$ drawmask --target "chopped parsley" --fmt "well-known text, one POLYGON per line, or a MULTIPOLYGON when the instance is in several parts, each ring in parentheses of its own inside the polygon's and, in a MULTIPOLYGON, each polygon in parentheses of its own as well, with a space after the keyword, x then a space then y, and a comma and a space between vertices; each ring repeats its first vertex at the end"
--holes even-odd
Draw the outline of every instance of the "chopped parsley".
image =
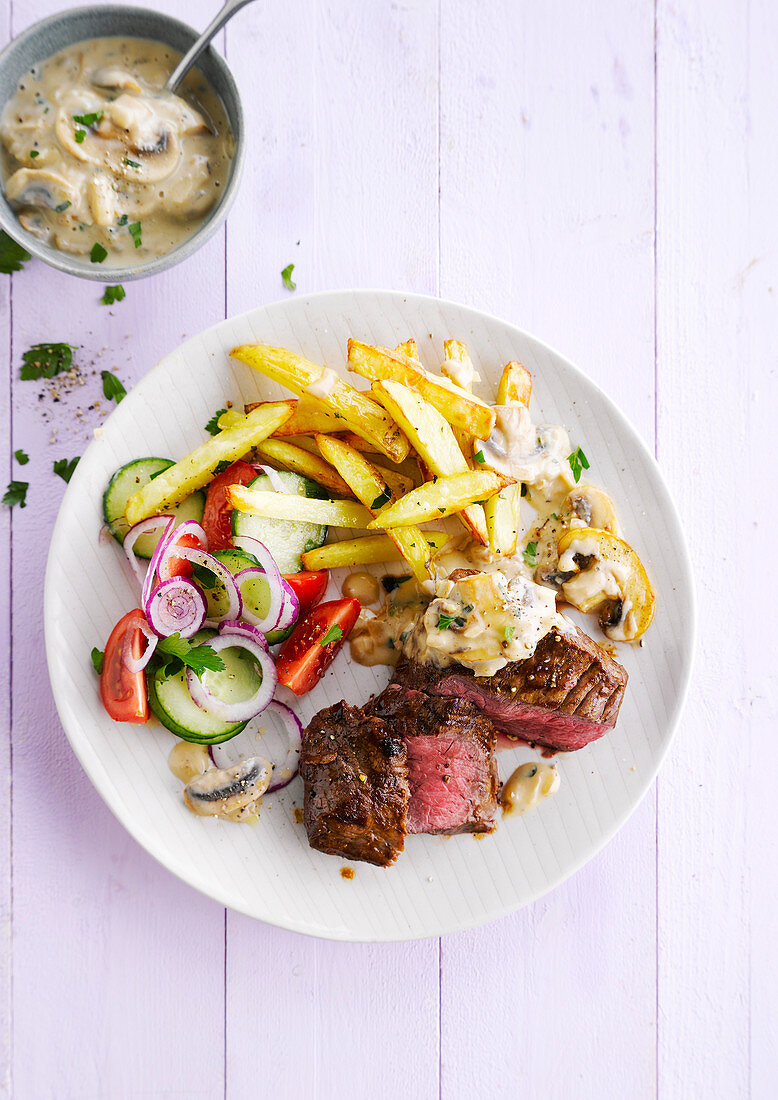
POLYGON ((221 408, 215 412, 205 426, 206 431, 213 436, 219 434, 218 419, 227 412, 226 408, 221 408))
POLYGON ((101 374, 103 386, 103 392, 105 397, 110 400, 115 400, 117 405, 126 395, 126 390, 121 381, 111 371, 103 370, 101 374))
POLYGON ((580 446, 569 455, 567 459, 574 477, 576 484, 580 479, 583 469, 590 469, 590 464, 580 446))
POLYGON ((51 378, 60 373, 67 371, 71 369, 74 347, 65 343, 41 344, 32 346, 22 357, 23 365, 20 370, 20 380, 37 380, 41 378, 51 378))
POLYGON ((446 513, 447 509, 444 507, 440 507, 437 509, 439 513, 444 514, 446 513))
POLYGON ((18 504, 23 509, 26 505, 26 494, 29 487, 29 483, 20 481, 12 480, 8 485, 5 493, 2 498, 2 503, 9 507, 13 507, 18 504))
POLYGON ((128 230, 133 239, 135 248, 139 248, 142 243, 142 227, 140 222, 136 222, 128 225, 128 230))
POLYGON ((218 463, 214 469, 213 474, 214 477, 222 473, 230 467, 231 463, 227 460, 223 460, 218 463))
POLYGON ((80 144, 84 142, 86 134, 86 130, 76 130, 74 135, 76 143, 80 144))
POLYGON ((538 545, 537 541, 527 543, 527 547, 523 551, 524 560, 528 566, 533 566, 537 565, 537 549, 538 545))
POLYGON ((381 584, 388 595, 404 583, 411 579, 411 574, 405 574, 400 576, 388 575, 381 578, 381 584))
POLYGON ((29 461, 29 457, 24 450, 20 449, 14 452, 15 459, 19 465, 26 465, 29 461))
POLYGON ((122 227, 126 226, 128 223, 128 215, 125 213, 120 216, 117 221, 117 224, 122 227))
POLYGON ((470 604, 464 606, 461 613, 454 615, 440 613, 437 626, 438 631, 448 629, 454 626, 460 628, 464 627, 466 623, 466 616, 474 609, 474 605, 470 604))
POLYGON ((282 270, 281 275, 285 288, 292 291, 296 290, 296 284, 291 277, 295 264, 290 264, 282 270))
POLYGON ((390 502, 391 494, 389 487, 385 486, 381 493, 376 497, 371 506, 371 510, 376 511, 380 510, 386 504, 390 502))
POLYGON ((480 463, 485 463, 485 458, 483 450, 479 450, 474 456, 474 460, 480 463))
POLYGON ((126 293, 122 285, 110 285, 105 288, 104 294, 100 300, 104 305, 110 305, 125 299, 126 293))
POLYGON ((59 204, 55 208, 55 213, 62 213, 69 208, 72 204, 71 202, 66 200, 59 204))
POLYGON ((73 121, 83 126, 91 128, 99 122, 103 118, 104 112, 100 109, 99 111, 82 115, 73 115, 73 121))
POLYGON ((104 653, 96 647, 93 647, 91 651, 91 659, 96 673, 100 675, 102 671, 104 653))
POLYGON ((514 625, 506 625, 503 634, 505 643, 510 643, 513 639, 516 629, 514 625))
POLYGON ((29 155, 31 159, 36 159, 40 154, 38 150, 34 149, 30 151, 29 155))
POLYGON ((102 263, 107 258, 108 252, 99 242, 95 242, 90 252, 90 262, 95 263, 102 263))
POLYGON ((3 231, 0 231, 0 273, 9 274, 22 269, 25 262, 31 259, 30 253, 3 231))
POLYGON ((327 631, 323 638, 318 642, 323 647, 334 642, 338 641, 343 638, 344 634, 342 629, 336 625, 332 625, 327 631))
POLYGON ((53 466, 53 472, 68 484, 80 460, 80 455, 69 460, 64 458, 54 461, 53 466))
POLYGON ((125 157, 123 161, 125 165, 138 170, 141 166, 139 162, 134 161, 129 158, 125 157))
POLYGON ((181 638, 177 631, 168 637, 159 640, 156 647, 156 654, 162 654, 167 658, 163 663, 163 668, 167 676, 175 675, 185 667, 191 668, 198 677, 202 676, 205 671, 223 671, 225 667, 222 659, 212 647, 206 644, 193 644, 187 640, 181 638))

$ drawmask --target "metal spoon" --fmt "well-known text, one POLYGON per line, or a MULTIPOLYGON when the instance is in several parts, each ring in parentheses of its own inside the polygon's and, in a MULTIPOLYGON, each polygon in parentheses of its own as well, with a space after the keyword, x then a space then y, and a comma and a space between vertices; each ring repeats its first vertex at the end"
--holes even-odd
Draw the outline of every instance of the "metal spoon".
POLYGON ((186 53, 166 82, 164 89, 173 93, 182 80, 215 35, 235 13, 252 0, 228 0, 203 33, 186 53))

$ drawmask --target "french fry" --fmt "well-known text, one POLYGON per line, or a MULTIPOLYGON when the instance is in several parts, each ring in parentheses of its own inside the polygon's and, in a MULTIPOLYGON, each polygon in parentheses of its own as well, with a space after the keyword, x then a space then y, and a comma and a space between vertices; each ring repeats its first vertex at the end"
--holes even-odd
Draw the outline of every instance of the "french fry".
POLYGON ((395 351, 400 354, 412 359, 417 362, 419 361, 419 356, 418 347, 415 339, 412 338, 397 345, 395 351))
POLYGON ((278 438, 269 438, 256 446, 255 451, 263 458, 267 458, 287 469, 311 479, 342 496, 353 497, 353 492, 343 479, 339 476, 328 462, 307 450, 278 438))
POLYGON ((346 528, 364 529, 372 518, 372 514, 358 502, 325 500, 295 496, 290 505, 290 498, 285 494, 233 485, 227 489, 227 496, 233 507, 239 511, 264 517, 331 525, 346 528))
MULTIPOLYGON (((377 534, 327 544, 303 554, 301 559, 305 570, 331 569, 341 567, 352 568, 359 565, 375 564, 405 560, 394 542, 388 534, 377 534)), ((430 550, 426 552, 434 554, 450 541, 451 536, 444 532, 426 530, 420 534, 430 550)))
POLYGON ((367 525, 369 530, 419 524, 456 513, 477 500, 489 498, 513 482, 509 477, 490 471, 467 471, 428 482, 381 510, 376 518, 367 525))
POLYGON ((490 551, 501 556, 511 556, 515 553, 520 525, 521 484, 517 483, 507 487, 498 494, 490 498, 483 507, 485 515, 490 551))
POLYGON ((458 340, 450 339, 444 341, 444 361, 441 365, 441 373, 463 389, 471 394, 474 381, 480 381, 480 377, 475 370, 466 344, 458 340))
MULTIPOLYGON (((392 497, 391 490, 379 471, 358 452, 344 443, 326 436, 318 435, 316 441, 324 458, 332 464, 351 487, 355 495, 370 512, 374 517, 392 497)), ((400 531, 390 531, 389 536, 409 563, 418 580, 425 581, 432 575, 429 565, 429 549, 417 527, 409 527, 400 531)))
POLYGON ((504 368, 498 388, 497 399, 497 404, 507 404, 511 402, 518 402, 528 407, 532 388, 532 377, 529 371, 518 361, 511 361, 504 368))
MULTIPOLYGON (((387 380, 373 383, 373 392, 378 400, 402 428, 420 457, 430 475, 440 477, 468 471, 469 467, 449 423, 434 406, 423 399, 419 394, 400 383, 387 380)), ((462 521, 480 543, 486 544, 488 540, 487 527, 483 509, 479 504, 474 504, 464 509, 461 514, 462 521)))
MULTIPOLYGON (((224 411, 219 417, 217 423, 218 428, 222 431, 235 426, 243 421, 244 417, 251 409, 247 406, 245 412, 241 412, 239 409, 231 408, 224 411)), ((284 403, 284 402, 271 403, 277 406, 284 403)), ((256 405, 251 408, 258 407, 256 405)))
POLYGON ((429 375, 418 362, 402 354, 349 339, 348 344, 348 364, 350 370, 374 381, 393 380, 416 390, 452 424, 474 437, 488 439, 494 425, 495 415, 493 409, 480 400, 449 381, 429 375))
POLYGON ((270 435, 290 414, 288 407, 283 402, 267 404, 243 417, 231 427, 221 431, 149 482, 129 498, 126 510, 127 522, 132 525, 178 503, 195 491, 203 487, 212 477, 216 466, 221 462, 231 463, 242 456, 270 435))
POLYGON ((264 345, 243 345, 233 349, 231 355, 301 396, 305 394, 306 402, 318 409, 334 414, 345 422, 345 426, 376 446, 388 457, 401 462, 409 453, 409 443, 400 430, 377 403, 354 388, 335 373, 285 349, 275 348, 264 345), (324 382, 320 396, 309 391, 316 382, 324 382))
MULTIPOLYGON (((306 402, 304 397, 303 399, 287 399, 284 403, 288 404, 292 411, 291 416, 282 426, 277 435, 284 437, 309 434, 319 431, 325 432, 335 430, 343 424, 334 413, 328 412, 320 407, 306 402)), ((257 402, 246 405, 246 412, 258 407, 265 402, 257 402)))

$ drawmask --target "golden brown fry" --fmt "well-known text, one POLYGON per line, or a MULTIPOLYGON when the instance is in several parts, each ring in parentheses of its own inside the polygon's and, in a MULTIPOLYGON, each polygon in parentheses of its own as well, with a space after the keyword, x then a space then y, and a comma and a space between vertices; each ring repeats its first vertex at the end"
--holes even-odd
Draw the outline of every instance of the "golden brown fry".
POLYGON ((325 500, 295 496, 290 504, 290 498, 285 494, 237 485, 227 488, 228 498, 233 507, 239 511, 255 515, 284 520, 292 520, 350 528, 365 528, 372 517, 372 513, 355 501, 325 500))
POLYGON ((497 404, 507 404, 511 402, 518 402, 528 407, 532 388, 532 377, 529 371, 518 361, 511 361, 504 368, 498 388, 497 404))
POLYGON ((419 363, 404 355, 350 339, 348 343, 349 351, 349 369, 373 381, 393 380, 417 391, 451 423, 474 437, 485 439, 491 434, 495 418, 493 409, 451 382, 428 374, 419 363))
POLYGON ((419 362, 419 356, 418 347, 415 339, 412 338, 397 345, 395 351, 400 354, 419 362))
MULTIPOLYGON (((301 559, 305 570, 331 569, 341 567, 352 568, 358 565, 374 564, 406 560, 389 534, 377 534, 327 544, 303 554, 301 559)), ((420 534, 428 548, 427 554, 434 554, 450 541, 451 536, 447 533, 431 530, 426 530, 420 534)))
POLYGON ((382 509, 373 521, 368 524, 368 529, 387 528, 423 523, 456 513, 477 500, 487 499, 511 483, 512 479, 491 471, 468 471, 448 476, 440 477, 413 490, 404 497, 382 509))
MULTIPOLYGON (((283 437, 289 437, 309 434, 319 431, 325 432, 337 429, 343 422, 336 415, 308 402, 303 399, 288 399, 283 402, 290 407, 291 414, 276 434, 283 437)), ((245 405, 246 413, 259 407, 266 402, 255 402, 245 405)), ((228 414, 223 414, 219 421, 220 426, 222 421, 228 414)))
POLYGON ((458 340, 451 339, 444 341, 444 361, 441 365, 441 371, 446 377, 466 391, 471 393, 474 381, 480 381, 480 377, 475 370, 466 344, 458 340))
POLYGON ((278 438, 270 438, 257 445, 254 449, 259 456, 277 464, 284 468, 313 480, 339 495, 353 498, 353 492, 343 479, 333 470, 332 466, 317 455, 307 450, 278 438))
POLYGON ((510 556, 515 553, 520 525, 521 484, 517 483, 507 487, 487 501, 484 507, 490 549, 497 555, 510 556))

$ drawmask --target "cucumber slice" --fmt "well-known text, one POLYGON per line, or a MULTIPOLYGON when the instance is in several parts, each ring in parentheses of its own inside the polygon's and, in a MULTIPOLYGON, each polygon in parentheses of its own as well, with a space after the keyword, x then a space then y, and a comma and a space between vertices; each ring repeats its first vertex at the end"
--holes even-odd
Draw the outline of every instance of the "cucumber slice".
POLYGON ((272 646, 284 641, 290 636, 294 629, 296 623, 294 623, 285 629, 273 630, 269 631, 265 636, 269 646, 272 646))
MULTIPOLYGON (((248 723, 226 723, 210 716, 194 703, 188 690, 186 669, 169 676, 158 666, 155 671, 146 673, 150 708, 165 727, 184 740, 197 743, 214 744, 227 740, 243 730, 248 723)), ((248 698, 256 692, 261 680, 255 664, 246 652, 236 647, 219 651, 226 667, 223 672, 209 673, 209 687, 213 694, 227 702, 237 702, 248 698)), ((214 631, 202 631, 192 640, 203 642, 214 636, 214 631)))
MULTIPOLYGON (((141 458, 126 464, 114 473, 103 496, 103 508, 104 518, 115 539, 121 543, 129 530, 125 517, 128 498, 150 481, 153 476, 174 465, 173 460, 161 458, 141 458)), ((176 517, 177 525, 187 520, 201 521, 205 504, 205 493, 196 492, 168 511, 176 517)), ((161 536, 160 532, 141 536, 135 543, 135 552, 138 557, 150 558, 161 536)))
MULTIPOLYGON (((322 545, 327 537, 327 526, 289 520, 284 520, 255 516, 233 510, 232 515, 233 538, 237 547, 251 551, 251 542, 242 543, 242 538, 246 536, 257 539, 265 545, 275 560, 281 574, 294 573, 302 571, 301 554, 322 545)), ((328 492, 316 482, 297 474, 285 471, 278 474, 285 489, 290 495, 290 517, 294 515, 294 494, 311 498, 328 499, 328 492)), ((273 490, 267 475, 260 475, 251 482, 249 488, 273 490)))
MULTIPOLYGON (((260 585, 258 577, 253 583, 244 584, 240 590, 244 606, 258 618, 263 618, 267 613, 269 594, 266 582, 260 585), (256 585, 256 592, 252 591, 256 585)), ((260 563, 252 554, 237 548, 232 548, 217 552, 213 555, 220 561, 234 574, 251 567, 259 567, 260 563)), ((214 602, 212 611, 212 589, 203 588, 208 604, 208 617, 219 618, 226 612, 226 600, 220 604, 214 602)), ((292 633, 293 625, 281 630, 270 630, 265 636, 270 646, 286 639, 292 633)))

